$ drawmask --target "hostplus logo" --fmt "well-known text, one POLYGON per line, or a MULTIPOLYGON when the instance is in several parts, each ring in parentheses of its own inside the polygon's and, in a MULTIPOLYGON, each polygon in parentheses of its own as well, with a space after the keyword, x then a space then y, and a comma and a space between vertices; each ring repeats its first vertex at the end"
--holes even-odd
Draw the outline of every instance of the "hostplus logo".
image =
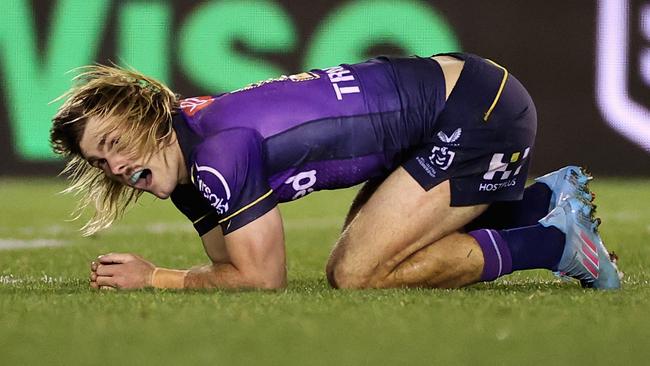
POLYGON ((479 186, 479 191, 495 191, 516 185, 518 176, 522 167, 530 152, 530 147, 528 147, 522 152, 516 152, 509 154, 508 159, 504 159, 507 155, 504 153, 496 153, 493 155, 489 165, 488 171, 483 175, 483 179, 487 181, 498 181, 494 183, 481 183, 479 186))

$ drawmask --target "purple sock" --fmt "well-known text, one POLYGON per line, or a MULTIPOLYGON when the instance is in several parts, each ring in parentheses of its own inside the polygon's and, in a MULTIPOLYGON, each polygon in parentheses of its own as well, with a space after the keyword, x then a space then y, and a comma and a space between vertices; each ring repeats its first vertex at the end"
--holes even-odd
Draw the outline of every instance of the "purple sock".
POLYGON ((470 232, 468 234, 475 238, 481 248, 484 258, 484 266, 481 281, 491 281, 501 276, 508 274, 512 272, 512 259, 510 254, 510 250, 506 242, 496 230, 483 229, 470 232))
POLYGON ((530 226, 500 231, 501 237, 507 242, 512 259, 512 270, 539 269, 547 269, 556 271, 565 247, 565 234, 555 227, 545 227, 540 224, 530 226))
POLYGON ((565 235, 555 227, 545 227, 540 224, 508 230, 495 230, 485 229, 473 231, 468 234, 475 238, 483 251, 484 259, 484 268, 481 281, 491 281, 513 271, 529 269, 543 269, 556 270, 564 249, 565 235))

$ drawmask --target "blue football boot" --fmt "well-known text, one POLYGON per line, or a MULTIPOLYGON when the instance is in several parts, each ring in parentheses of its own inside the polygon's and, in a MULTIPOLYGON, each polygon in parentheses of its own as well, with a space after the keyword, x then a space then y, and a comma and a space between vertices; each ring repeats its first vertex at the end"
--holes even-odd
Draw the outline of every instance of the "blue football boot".
POLYGON ((564 200, 573 197, 592 202, 595 196, 589 189, 588 183, 592 178, 583 168, 576 166, 568 166, 540 177, 536 178, 535 181, 546 184, 552 192, 552 194, 549 206, 549 212, 557 206, 564 200))
POLYGON ((574 198, 569 198, 564 200, 545 217, 538 222, 546 227, 554 226, 564 233, 566 238, 564 251, 560 261, 556 275, 563 278, 572 277, 578 279, 583 287, 602 289, 618 289, 621 285, 620 281, 624 274, 619 271, 616 265, 617 258, 615 254, 609 254, 596 230, 600 221, 594 218, 594 206, 589 202, 574 198))

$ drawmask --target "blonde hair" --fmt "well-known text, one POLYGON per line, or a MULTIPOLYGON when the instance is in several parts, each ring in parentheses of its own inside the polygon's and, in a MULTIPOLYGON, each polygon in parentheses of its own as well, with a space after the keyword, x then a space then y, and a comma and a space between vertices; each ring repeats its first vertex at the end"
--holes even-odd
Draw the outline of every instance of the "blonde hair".
POLYGON ((70 186, 63 192, 81 196, 74 214, 75 219, 79 218, 87 206, 91 206, 95 210, 93 216, 81 229, 86 236, 108 227, 117 219, 123 215, 129 204, 136 201, 142 192, 121 184, 108 178, 103 171, 90 165, 83 157, 79 145, 89 118, 94 117, 100 120, 99 135, 115 132, 120 136, 117 149, 131 155, 149 157, 162 147, 170 145, 173 141, 172 116, 178 106, 178 96, 163 84, 134 70, 130 70, 116 66, 93 65, 80 68, 80 73, 73 80, 74 84, 71 89, 55 100, 65 100, 53 118, 50 133, 50 140, 53 151, 70 159, 61 174, 69 176, 70 186))

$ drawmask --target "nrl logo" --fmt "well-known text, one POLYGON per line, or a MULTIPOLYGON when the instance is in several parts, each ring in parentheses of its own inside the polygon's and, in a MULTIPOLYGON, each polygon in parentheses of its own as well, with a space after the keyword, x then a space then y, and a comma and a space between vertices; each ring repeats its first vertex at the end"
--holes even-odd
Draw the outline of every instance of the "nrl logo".
POLYGON ((434 146, 429 157, 429 161, 433 164, 439 168, 443 170, 447 170, 452 163, 455 156, 455 152, 450 150, 446 147, 442 147, 434 146))
POLYGON ((635 97, 631 91, 633 77, 646 86, 650 86, 650 60, 647 47, 639 49, 635 44, 645 44, 650 37, 650 8, 647 4, 641 7, 641 14, 630 14, 633 7, 630 0, 598 0, 598 6, 596 92, 597 103, 606 122, 620 134, 650 152, 650 110, 635 97), (635 18, 640 19, 640 26, 636 26, 635 18), (635 65, 634 59, 639 60, 639 66, 635 65))
POLYGON ((446 143, 451 144, 455 142, 460 138, 462 133, 462 129, 458 127, 451 135, 451 136, 446 135, 444 132, 440 131, 438 132, 437 136, 442 142, 446 143))

